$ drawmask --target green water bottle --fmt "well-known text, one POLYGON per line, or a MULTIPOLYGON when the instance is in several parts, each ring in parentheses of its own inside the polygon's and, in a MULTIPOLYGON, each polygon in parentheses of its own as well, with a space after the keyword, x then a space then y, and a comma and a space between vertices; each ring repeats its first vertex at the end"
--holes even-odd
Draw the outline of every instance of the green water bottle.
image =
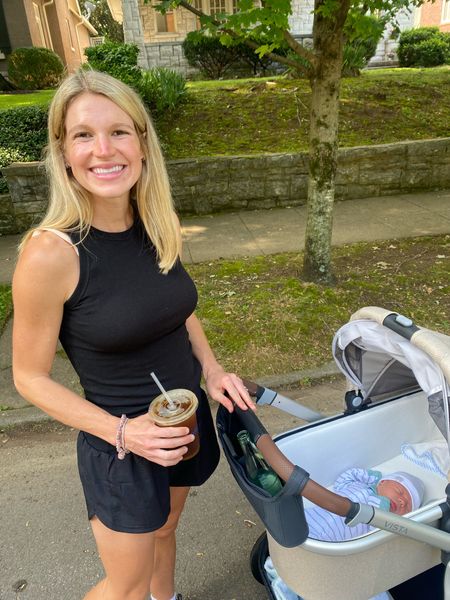
POLYGON ((282 488, 282 482, 274 471, 269 466, 261 453, 251 439, 248 431, 244 430, 237 433, 237 438, 242 450, 244 458, 246 472, 251 482, 263 489, 272 496, 276 496, 282 488))

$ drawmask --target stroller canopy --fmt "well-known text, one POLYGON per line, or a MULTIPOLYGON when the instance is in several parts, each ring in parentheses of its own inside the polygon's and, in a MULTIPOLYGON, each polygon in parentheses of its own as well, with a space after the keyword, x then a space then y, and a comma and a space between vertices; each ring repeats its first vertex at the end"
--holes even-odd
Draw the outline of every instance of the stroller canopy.
POLYGON ((382 400, 386 396, 398 392, 399 396, 421 388, 428 397, 430 413, 443 435, 449 441, 449 410, 450 352, 450 337, 439 333, 415 326, 411 321, 384 309, 376 307, 366 307, 352 315, 350 322, 339 329, 334 337, 332 347, 335 360, 340 369, 351 383, 360 390, 365 404, 382 400), (395 331, 391 328, 393 315, 395 331))

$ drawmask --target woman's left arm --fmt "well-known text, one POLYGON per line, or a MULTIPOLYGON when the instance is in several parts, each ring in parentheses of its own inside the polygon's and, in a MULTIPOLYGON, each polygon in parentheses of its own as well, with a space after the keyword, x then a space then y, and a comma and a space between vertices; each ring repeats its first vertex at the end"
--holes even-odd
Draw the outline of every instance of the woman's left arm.
POLYGON ((233 402, 243 409, 251 408, 255 410, 255 405, 251 399, 241 379, 235 373, 227 373, 217 361, 204 333, 202 325, 194 313, 186 320, 186 326, 188 331, 194 354, 201 364, 204 377, 208 393, 213 399, 222 404, 231 412, 233 411, 233 402))

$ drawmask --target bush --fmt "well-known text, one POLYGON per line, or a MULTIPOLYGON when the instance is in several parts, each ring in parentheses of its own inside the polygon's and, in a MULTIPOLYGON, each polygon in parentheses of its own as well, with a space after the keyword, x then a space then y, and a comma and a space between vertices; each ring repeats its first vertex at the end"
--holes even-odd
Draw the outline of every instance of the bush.
POLYGON ((186 98, 187 91, 185 78, 181 74, 169 69, 160 67, 143 72, 139 85, 139 91, 146 105, 157 112, 162 112, 165 110, 172 110, 181 102, 186 98))
POLYGON ((384 20, 370 15, 365 15, 364 20, 365 24, 364 33, 360 32, 356 30, 354 24, 350 24, 345 30, 347 40, 344 46, 343 53, 343 65, 342 72, 343 76, 353 76, 358 75, 376 53, 377 46, 383 34, 385 26, 384 20))
POLYGON ((351 76, 358 75, 363 68, 366 67, 370 60, 375 54, 379 39, 370 38, 365 40, 361 39, 356 39, 345 44, 343 52, 343 67, 342 72, 343 76, 351 76))
POLYGON ((0 147, 0 194, 8 193, 8 187, 5 179, 2 174, 1 168, 6 167, 15 162, 26 162, 26 157, 19 150, 15 149, 4 148, 0 147))
POLYGON ((226 47, 220 41, 220 36, 206 35, 198 31, 188 33, 182 45, 184 54, 188 62, 191 66, 199 69, 206 76, 212 79, 218 79, 222 77, 231 66, 239 60, 239 48, 235 46, 226 47))
MULTIPOLYGON (((260 74, 264 76, 266 75, 267 71, 275 65, 275 61, 274 61, 266 55, 261 56, 251 47, 244 43, 239 43, 237 47, 239 58, 250 66, 254 75, 260 74)), ((288 44, 285 41, 281 46, 274 50, 274 53, 286 57, 290 51, 288 44)), ((260 46, 271 43, 269 40, 263 36, 252 35, 250 39, 260 46)))
POLYGON ((418 55, 418 66, 428 67, 432 67, 444 64, 450 60, 450 34, 445 41, 444 36, 435 37, 421 42, 416 46, 416 51, 418 55))
POLYGON ((18 48, 11 53, 8 58, 8 74, 9 78, 19 89, 30 90, 44 89, 56 87, 61 80, 64 70, 64 66, 58 55, 50 49, 37 47, 31 48, 18 48))
MULTIPOLYGON (((42 157, 42 151, 47 142, 47 118, 48 108, 40 106, 33 106, 29 107, 23 107, 5 110, 0 111, 0 168, 7 166, 13 162, 20 161, 27 162, 40 160, 42 157)), ((6 183, 3 177, 0 180, 0 193, 7 191, 6 183)))
POLYGON ((88 65, 94 69, 100 71, 107 73, 114 77, 131 86, 138 90, 141 77, 141 71, 137 64, 139 50, 137 44, 123 43, 118 43, 108 41, 99 45, 86 48, 84 52, 88 60, 88 65))
POLYGON ((440 65, 450 61, 450 33, 442 32, 436 27, 423 27, 402 32, 399 39, 399 46, 397 52, 399 60, 400 66, 405 67, 430 67, 440 65))

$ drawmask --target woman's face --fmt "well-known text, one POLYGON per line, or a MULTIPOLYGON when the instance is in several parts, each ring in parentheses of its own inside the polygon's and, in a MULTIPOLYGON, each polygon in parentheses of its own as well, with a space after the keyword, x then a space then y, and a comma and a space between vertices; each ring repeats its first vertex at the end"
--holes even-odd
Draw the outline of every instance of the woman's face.
POLYGON ((130 191, 141 175, 143 154, 133 121, 130 116, 104 95, 89 93, 83 93, 74 99, 67 110, 65 125, 65 144, 64 149, 65 161, 71 168, 73 176, 83 188, 89 192, 94 203, 109 200, 129 201, 130 191))
POLYGON ((390 502, 390 511, 399 515, 403 515, 412 511, 412 507, 411 496, 405 487, 397 481, 391 480, 381 480, 377 487, 378 494, 388 498, 390 502))

